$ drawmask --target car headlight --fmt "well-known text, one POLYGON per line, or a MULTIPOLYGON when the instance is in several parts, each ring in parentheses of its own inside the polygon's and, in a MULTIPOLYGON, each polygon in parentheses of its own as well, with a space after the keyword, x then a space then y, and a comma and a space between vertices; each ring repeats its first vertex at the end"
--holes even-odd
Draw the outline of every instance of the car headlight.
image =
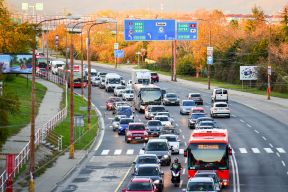
POLYGON ((165 155, 161 158, 166 159, 170 158, 169 157, 168 155, 165 155))
POLYGON ((152 182, 155 184, 159 184, 160 182, 160 180, 156 180, 152 182))
POLYGON ((189 119, 190 123, 194 123, 193 124, 196 122, 190 119, 190 121, 189 119))

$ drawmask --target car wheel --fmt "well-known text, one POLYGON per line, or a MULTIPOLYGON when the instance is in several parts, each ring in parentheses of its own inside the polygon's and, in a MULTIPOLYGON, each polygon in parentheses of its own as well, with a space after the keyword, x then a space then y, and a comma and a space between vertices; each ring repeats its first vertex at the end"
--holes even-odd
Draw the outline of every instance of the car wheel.
POLYGON ((230 118, 230 114, 229 113, 228 118, 230 118))
POLYGON ((182 115, 181 109, 180 111, 180 115, 182 115))

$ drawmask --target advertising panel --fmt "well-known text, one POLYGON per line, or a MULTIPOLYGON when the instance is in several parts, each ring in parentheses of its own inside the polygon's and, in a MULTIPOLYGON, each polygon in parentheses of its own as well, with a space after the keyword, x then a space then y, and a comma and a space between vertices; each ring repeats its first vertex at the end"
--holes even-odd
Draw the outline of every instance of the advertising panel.
POLYGON ((240 66, 240 80, 257 80, 257 66, 240 66))
POLYGON ((32 54, 0 54, 0 69, 2 69, 2 73, 21 74, 31 74, 32 72, 32 54))

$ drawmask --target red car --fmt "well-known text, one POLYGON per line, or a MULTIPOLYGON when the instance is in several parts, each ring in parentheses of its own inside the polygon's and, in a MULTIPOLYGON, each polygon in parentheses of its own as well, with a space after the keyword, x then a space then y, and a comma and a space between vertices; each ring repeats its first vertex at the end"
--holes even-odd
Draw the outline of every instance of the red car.
POLYGON ((118 102, 121 101, 121 98, 117 97, 110 97, 106 102, 106 110, 107 110, 111 111, 113 108, 113 106, 114 102, 118 102))
POLYGON ((205 113, 205 111, 203 107, 194 107, 196 108, 192 108, 190 112, 190 114, 195 113, 205 113))
POLYGON ((156 187, 153 183, 151 179, 147 178, 132 178, 128 184, 127 188, 123 189, 122 192, 156 192, 158 191, 156 187))
POLYGON ((146 128, 144 124, 145 123, 136 122, 138 123, 129 123, 128 127, 125 131, 125 140, 128 144, 129 143, 133 141, 141 141, 148 142, 149 137, 148 135, 148 131, 147 133, 146 128))
POLYGON ((159 82, 159 77, 157 73, 153 72, 151 74, 151 81, 154 82, 159 82))

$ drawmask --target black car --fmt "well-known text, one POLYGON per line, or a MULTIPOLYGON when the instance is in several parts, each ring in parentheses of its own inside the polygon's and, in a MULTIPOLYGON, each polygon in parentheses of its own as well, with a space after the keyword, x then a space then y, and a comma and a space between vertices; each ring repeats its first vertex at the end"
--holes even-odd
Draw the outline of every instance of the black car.
POLYGON ((203 100, 200 93, 189 93, 188 98, 190 100, 194 100, 197 105, 203 105, 203 100))
POLYGON ((195 128, 195 125, 198 118, 204 117, 207 115, 204 113, 192 113, 190 117, 188 119, 188 127, 191 128, 195 128))
POLYGON ((133 178, 150 178, 156 186, 159 192, 161 192, 163 191, 164 183, 163 185, 164 178, 163 180, 164 173, 160 170, 160 166, 157 164, 141 164, 143 165, 139 165, 136 171, 131 175, 136 176, 133 178))

